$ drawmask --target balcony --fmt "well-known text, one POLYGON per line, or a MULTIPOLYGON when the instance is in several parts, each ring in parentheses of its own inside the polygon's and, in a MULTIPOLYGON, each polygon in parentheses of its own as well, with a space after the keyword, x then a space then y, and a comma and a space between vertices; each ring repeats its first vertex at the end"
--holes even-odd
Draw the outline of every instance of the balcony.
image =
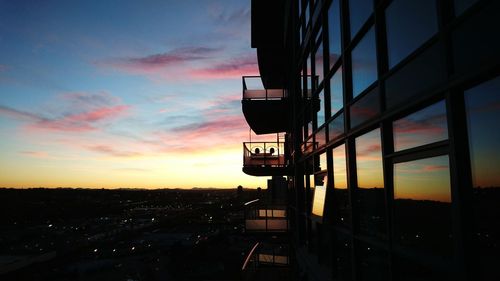
POLYGON ((265 205, 259 204, 258 200, 256 200, 245 203, 245 231, 248 233, 257 233, 255 232, 264 233, 283 233, 288 231, 288 224, 286 206, 284 205, 265 205))
POLYGON ((243 172, 249 175, 256 176, 280 176, 288 174, 288 168, 285 161, 284 142, 243 142, 243 172))
POLYGON ((285 22, 286 1, 282 0, 251 0, 251 42, 252 48, 257 48, 257 54, 259 69, 263 84, 267 88, 283 88, 285 84, 285 72, 287 68, 286 51, 288 50, 284 47, 285 35, 285 31, 283 23, 285 22))
POLYGON ((290 126, 289 122, 290 106, 289 100, 287 96, 287 92, 283 89, 265 89, 260 76, 242 76, 243 87, 242 110, 247 122, 253 131, 257 134, 263 134, 283 132, 288 131, 290 126))
POLYGON ((290 254, 287 246, 283 244, 266 243, 258 242, 252 248, 246 258, 242 268, 243 280, 288 280, 290 277, 290 254))

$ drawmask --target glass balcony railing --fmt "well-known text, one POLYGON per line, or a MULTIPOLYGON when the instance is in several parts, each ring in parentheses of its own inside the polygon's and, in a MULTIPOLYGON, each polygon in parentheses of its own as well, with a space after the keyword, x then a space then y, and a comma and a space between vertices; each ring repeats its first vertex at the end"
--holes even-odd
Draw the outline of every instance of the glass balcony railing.
POLYGON ((265 89, 262 83, 260 76, 242 76, 243 88, 243 100, 279 100, 287 97, 287 92, 283 89, 265 89))
POLYGON ((285 151, 283 142, 243 142, 244 163, 244 167, 284 167, 286 163, 285 160, 285 151))
POLYGON ((290 276, 289 266, 290 262, 290 256, 288 248, 285 244, 271 244, 258 242, 254 245, 248 254, 242 267, 243 276, 244 276, 243 280, 288 280, 290 276))
POLYGON ((286 206, 284 205, 261 205, 258 201, 252 201, 245 203, 245 228, 247 232, 286 232, 288 229, 288 224, 286 206))

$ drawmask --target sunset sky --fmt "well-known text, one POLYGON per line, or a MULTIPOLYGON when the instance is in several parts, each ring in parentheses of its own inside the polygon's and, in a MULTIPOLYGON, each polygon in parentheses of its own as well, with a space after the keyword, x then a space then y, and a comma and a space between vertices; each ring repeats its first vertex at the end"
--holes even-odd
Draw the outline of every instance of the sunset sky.
POLYGON ((235 187, 240 184, 246 187, 264 186, 267 178, 251 177, 242 173, 242 142, 248 140, 248 127, 241 112, 241 75, 257 75, 256 53, 250 46, 250 1, 181 0, 165 1, 14 1, 0 0, 0 187, 56 187, 61 186, 107 188, 126 187, 148 188, 235 187))

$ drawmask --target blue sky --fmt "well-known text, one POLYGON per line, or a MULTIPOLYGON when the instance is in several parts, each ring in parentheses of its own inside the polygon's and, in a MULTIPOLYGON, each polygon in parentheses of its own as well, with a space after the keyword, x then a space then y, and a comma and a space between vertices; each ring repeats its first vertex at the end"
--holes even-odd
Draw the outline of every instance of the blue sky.
POLYGON ((200 186, 233 187, 240 184, 250 187, 262 186, 266 180, 243 175, 242 170, 242 142, 247 138, 248 128, 241 113, 241 76, 257 74, 255 50, 250 48, 250 0, 240 1, 0 1, 0 147, 1 159, 0 186, 45 186, 112 187, 185 187, 200 186))

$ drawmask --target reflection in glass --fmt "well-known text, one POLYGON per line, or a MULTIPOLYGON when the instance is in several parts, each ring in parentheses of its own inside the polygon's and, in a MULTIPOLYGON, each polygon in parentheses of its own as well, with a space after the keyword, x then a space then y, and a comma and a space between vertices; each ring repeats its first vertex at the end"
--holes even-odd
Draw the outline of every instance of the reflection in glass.
POLYGON ((386 251, 373 246, 358 239, 356 245, 357 254, 359 258, 359 270, 360 280, 383 281, 390 280, 389 275, 390 275, 389 270, 388 254, 386 251))
POLYGON ((316 134, 315 136, 316 144, 315 148, 319 148, 325 145, 326 143, 326 132, 325 127, 322 127, 316 134))
POLYGON ((453 56, 453 62, 455 70, 453 74, 460 75, 470 73, 472 69, 483 69, 486 65, 496 66, 500 58, 500 41, 498 36, 498 28, 500 25, 500 17, 498 16, 500 9, 500 1, 494 0, 492 1, 481 1, 485 5, 476 12, 471 14, 471 17, 459 24, 452 32, 453 56))
POLYGON ((356 97, 358 95, 369 86, 377 79, 377 66, 376 57, 375 34, 373 26, 365 35, 352 52, 352 73, 353 93, 353 97, 356 97))
POLYGON ((395 256, 393 259, 393 269, 395 278, 392 280, 403 280, 434 281, 453 280, 457 280, 450 275, 450 270, 447 272, 444 270, 432 267, 427 264, 425 265, 419 263, 414 260, 411 260, 401 256, 395 256))
POLYGON ((380 128, 372 131, 355 139, 356 149, 357 179, 357 184, 358 188, 356 192, 360 216, 360 229, 364 232, 379 235, 385 233, 385 213, 384 184, 383 177, 382 158, 380 128))
POLYGON ((340 16, 340 9, 339 0, 333 0, 328 11, 328 23, 329 45, 329 69, 331 69, 335 62, 340 58, 341 52, 341 39, 340 16))
POLYGON ((373 89, 359 100, 354 103, 350 108, 351 118, 351 123, 350 127, 353 128, 359 125, 375 116, 379 113, 380 109, 379 92, 378 87, 373 89))
POLYGON ((458 16, 463 13, 466 9, 470 8, 473 4, 477 2, 477 0, 455 0, 455 15, 458 16))
POLYGON ((337 224, 346 226, 350 228, 350 221, 351 221, 349 197, 347 185, 347 177, 346 162, 345 145, 343 144, 333 149, 332 153, 333 157, 333 197, 334 219, 337 224))
POLYGON ((431 143, 447 139, 448 135, 446 115, 446 109, 445 102, 441 101, 409 115, 396 121, 393 123, 394 137, 394 145, 395 151, 406 149, 431 143))
POLYGON ((351 39, 358 32, 361 27, 366 21, 370 15, 373 11, 373 0, 349 0, 350 27, 351 31, 351 39))
POLYGON ((336 138, 343 134, 344 130, 344 116, 343 112, 340 114, 332 120, 330 122, 328 125, 329 131, 329 136, 328 141, 334 140, 336 138))
POLYGON ((314 197, 313 201, 312 214, 322 217, 323 216, 325 197, 326 193, 327 179, 327 175, 326 173, 322 173, 315 176, 315 180, 314 197))
POLYGON ((331 110, 331 115, 333 115, 339 110, 344 107, 343 106, 343 95, 342 66, 340 66, 330 80, 330 88, 331 110))
POLYGON ((444 256, 451 255, 452 244, 451 235, 451 199, 449 165, 448 155, 394 164, 394 228, 395 238, 400 244, 444 256))
POLYGON ((407 1, 393 1, 386 10, 387 40, 389 65, 390 69, 406 57, 434 34, 436 33, 438 28, 437 21, 436 5, 435 0, 411 0, 407 1))
POLYGON ((316 49, 315 56, 315 74, 318 80, 317 80, 319 85, 320 84, 324 78, 323 59, 324 58, 323 53, 323 46, 322 37, 320 36, 318 48, 316 49))
POLYGON ((394 73, 385 81, 385 86, 386 104, 388 108, 394 107, 402 103, 407 102, 414 96, 420 96, 431 92, 438 87, 447 83, 447 72, 444 58, 446 57, 444 45, 442 42, 438 42, 425 50, 394 73))
POLYGON ((351 273, 352 275, 351 254, 351 239, 349 235, 344 234, 337 231, 334 235, 335 242, 334 251, 334 260, 335 258, 333 274, 337 280, 352 280, 351 273))
POLYGON ((320 168, 318 169, 319 171, 323 170, 327 170, 327 160, 326 153, 323 153, 319 155, 319 162, 320 168))
POLYGON ((500 217, 500 151, 498 147, 500 143, 500 78, 498 77, 465 92, 468 131, 469 139, 473 185, 474 220, 476 224, 477 247, 480 255, 481 274, 486 278, 483 280, 500 280, 500 271, 497 265, 500 264, 500 258, 498 254, 500 250, 500 225, 497 221, 500 217))
POLYGON ((318 96, 319 104, 319 110, 317 113, 317 125, 318 127, 325 123, 325 104, 324 91, 323 89, 319 92, 318 96))

